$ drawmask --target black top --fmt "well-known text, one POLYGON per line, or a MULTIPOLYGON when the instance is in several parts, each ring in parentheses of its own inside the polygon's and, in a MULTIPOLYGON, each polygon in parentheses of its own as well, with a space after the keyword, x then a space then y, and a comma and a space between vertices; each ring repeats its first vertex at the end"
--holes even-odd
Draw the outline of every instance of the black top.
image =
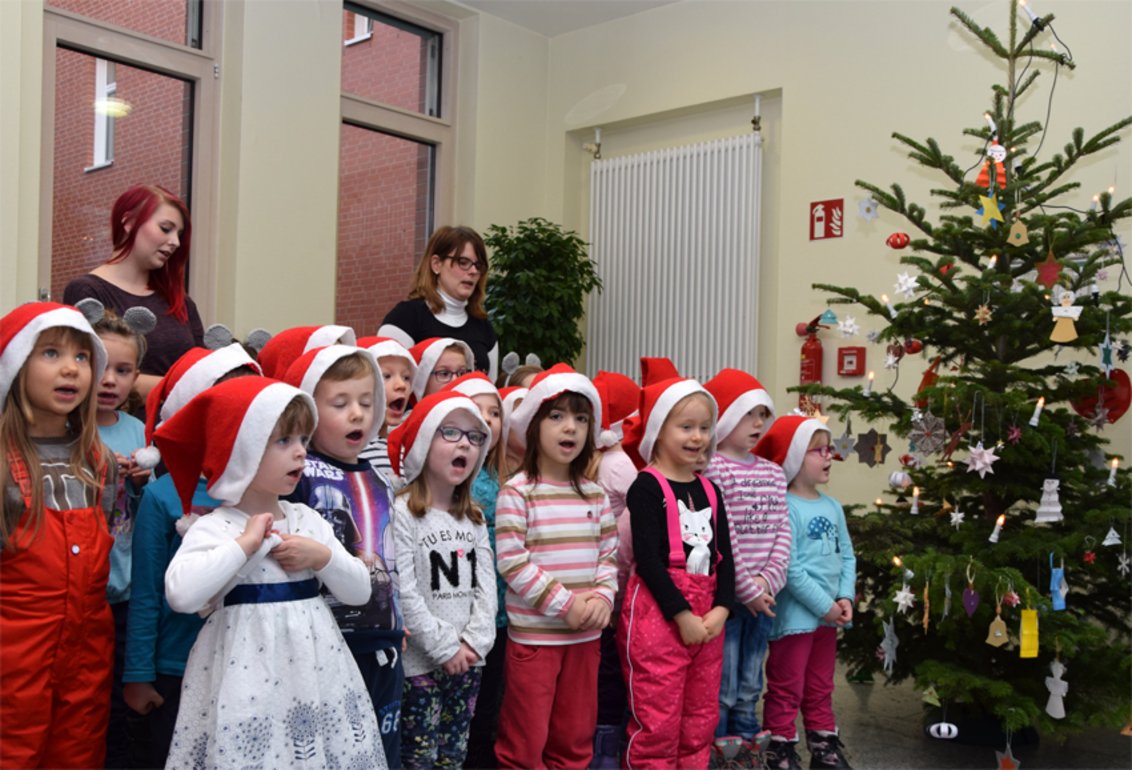
POLYGON ((92 298, 99 300, 106 307, 121 315, 130 307, 143 306, 153 312, 157 320, 155 329, 146 336, 147 351, 141 365, 141 373, 163 377, 175 361, 194 346, 203 346, 203 325, 195 304, 189 296, 185 295, 185 303, 188 315, 187 323, 168 315, 169 305, 159 293, 142 296, 127 292, 98 276, 88 273, 69 282, 64 291, 63 300, 65 304, 73 305, 83 299, 92 298))
POLYGON ((438 320, 429 308, 424 299, 412 299, 400 302, 383 318, 382 325, 393 325, 405 332, 415 344, 434 337, 451 337, 467 343, 473 352, 475 359, 475 368, 479 371, 486 373, 490 371, 489 353, 497 344, 496 334, 489 320, 476 318, 469 314, 465 323, 459 327, 453 327, 438 320))
MULTIPOLYGON (((670 620, 678 613, 692 608, 668 575, 670 549, 664 495, 659 483, 650 473, 641 473, 629 488, 625 499, 630 517, 636 571, 652 594, 665 617, 670 620)), ((716 575, 716 588, 713 606, 731 607, 735 594, 735 576, 725 508, 722 493, 713 481, 717 499, 717 512, 713 536, 709 546, 710 554, 710 571, 716 575), (723 557, 717 562, 717 553, 723 557)), ((697 510, 710 506, 708 497, 699 478, 689 482, 669 481, 676 500, 690 501, 697 510)), ((685 556, 691 553, 691 547, 684 543, 685 556)))

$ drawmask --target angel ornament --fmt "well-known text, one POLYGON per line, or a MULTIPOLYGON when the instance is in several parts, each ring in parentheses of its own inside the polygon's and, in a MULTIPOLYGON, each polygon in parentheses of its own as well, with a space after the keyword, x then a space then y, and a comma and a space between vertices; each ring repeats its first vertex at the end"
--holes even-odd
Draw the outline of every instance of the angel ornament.
POLYGON ((1051 676, 1045 679, 1045 684, 1050 694, 1045 709, 1047 714, 1054 719, 1064 719, 1066 715, 1063 699, 1068 690, 1068 683, 1062 680, 1062 676, 1066 673, 1067 669, 1060 660, 1055 658, 1050 665, 1051 676))
POLYGON ((1059 343, 1067 343, 1075 340, 1078 336, 1075 326, 1075 321, 1079 319, 1083 308, 1073 304, 1076 294, 1071 290, 1063 290, 1058 300, 1059 306, 1051 309, 1054 320, 1054 327, 1049 340, 1059 343))

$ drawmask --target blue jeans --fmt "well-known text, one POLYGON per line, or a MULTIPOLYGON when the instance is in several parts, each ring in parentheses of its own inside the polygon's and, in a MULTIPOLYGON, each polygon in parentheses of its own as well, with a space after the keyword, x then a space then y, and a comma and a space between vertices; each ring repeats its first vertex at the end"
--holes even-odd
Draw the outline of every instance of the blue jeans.
POLYGON ((774 619, 762 614, 754 615, 743 605, 735 605, 731 618, 725 623, 723 662, 719 701, 720 718, 716 730, 716 737, 738 735, 749 740, 761 730, 756 711, 757 703, 764 686, 763 665, 767 654, 769 633, 774 619))

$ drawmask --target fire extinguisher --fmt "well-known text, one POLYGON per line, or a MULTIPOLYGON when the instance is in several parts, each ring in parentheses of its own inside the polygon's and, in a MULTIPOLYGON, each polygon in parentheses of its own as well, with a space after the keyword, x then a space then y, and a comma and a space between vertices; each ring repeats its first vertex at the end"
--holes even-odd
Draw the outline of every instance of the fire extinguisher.
MULTIPOLYGON (((823 328, 829 328, 819 323, 820 316, 807 323, 803 322, 796 324, 796 332, 798 336, 805 337, 801 350, 800 373, 799 385, 818 383, 823 382, 823 346, 817 334, 823 328)), ((809 397, 805 394, 800 394, 799 407, 804 410, 809 404, 809 397)))

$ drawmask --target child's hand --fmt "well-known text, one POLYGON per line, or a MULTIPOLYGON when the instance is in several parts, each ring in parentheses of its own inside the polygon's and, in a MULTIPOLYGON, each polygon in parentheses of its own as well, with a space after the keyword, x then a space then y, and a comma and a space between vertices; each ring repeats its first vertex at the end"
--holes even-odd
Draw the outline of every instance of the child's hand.
POLYGON ((772 618, 776 616, 772 609, 776 603, 774 597, 768 593, 762 593, 745 606, 755 615, 760 613, 764 614, 772 618))
POLYGON ((677 614, 674 619, 677 624, 683 643, 687 646, 705 643, 708 637, 708 631, 702 618, 694 614, 688 609, 677 614))
POLYGON ((283 542, 271 550, 271 555, 286 572, 294 572, 306 569, 319 570, 327 565, 331 557, 331 553, 328 547, 307 537, 297 535, 281 534, 283 542))
POLYGON ((273 524, 274 515, 269 512, 249 516, 242 534, 236 538, 236 542, 240 545, 248 558, 257 551, 266 538, 273 524))
POLYGON ((409 637, 412 635, 408 628, 403 628, 404 634, 402 642, 402 654, 407 650, 408 642, 409 637))
POLYGON ((828 612, 822 617, 822 621, 833 624, 838 623, 843 613, 843 609, 838 602, 835 601, 828 612))
POLYGON ((122 470, 123 474, 129 478, 133 483, 135 487, 140 487, 145 485, 149 480, 151 476, 151 471, 147 468, 140 467, 137 462, 133 454, 126 461, 122 470))
POLYGON ((138 714, 145 715, 164 704, 164 700, 150 682, 128 682, 123 684, 123 698, 127 705, 138 714))
POLYGON ((840 627, 848 624, 852 621, 853 615, 853 607, 852 603, 849 599, 843 598, 836 601, 841 610, 841 616, 837 623, 840 627))
POLYGON ((582 592, 574 595, 574 600, 566 614, 564 619, 568 626, 573 630, 579 630, 583 628, 582 624, 585 618, 586 608, 585 606, 588 599, 593 596, 592 592, 582 592))
POLYGON ((459 675, 467 672, 471 666, 478 662, 479 656, 467 643, 462 641, 459 649, 453 657, 443 664, 443 668, 446 673, 450 675, 459 675))
POLYGON ((611 615, 611 608, 608 602, 600 596, 594 593, 585 601, 585 612, 581 628, 584 630, 597 629, 604 629, 609 623, 611 615))
POLYGON ((717 606, 708 611, 703 617, 703 622, 708 634, 705 642, 711 641, 723 633, 725 623, 729 615, 728 608, 717 606))

